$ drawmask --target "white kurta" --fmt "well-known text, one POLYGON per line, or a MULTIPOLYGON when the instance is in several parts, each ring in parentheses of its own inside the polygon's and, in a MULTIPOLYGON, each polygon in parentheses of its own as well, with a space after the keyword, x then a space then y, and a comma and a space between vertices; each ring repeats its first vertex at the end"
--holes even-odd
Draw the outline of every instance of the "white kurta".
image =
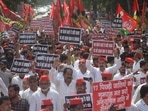
POLYGON ((144 73, 140 71, 137 72, 140 73, 133 76, 136 78, 136 84, 135 85, 137 86, 141 84, 145 83, 145 79, 146 81, 145 77, 146 77, 145 73, 144 73))
POLYGON ((139 111, 148 111, 148 105, 142 100, 144 99, 140 99, 136 104, 137 107, 139 111))
MULTIPOLYGON (((25 90, 22 95, 22 98, 27 100, 29 103, 30 104, 31 97, 34 92, 29 88, 25 90)), ((39 88, 39 86, 37 90, 41 89, 39 88)), ((35 90, 35 92, 36 92, 36 91, 35 90)))
POLYGON ((133 67, 132 71, 135 72, 140 69, 140 63, 142 60, 143 59, 139 60, 138 62, 134 61, 133 67))
POLYGON ((75 80, 72 80, 70 84, 69 83, 69 87, 64 81, 64 79, 58 79, 57 76, 58 73, 57 70, 56 71, 53 67, 50 72, 53 72, 51 73, 50 74, 51 80, 56 86, 57 91, 59 92, 60 100, 61 104, 60 105, 60 109, 63 109, 63 105, 65 102, 65 96, 68 96, 74 94, 76 91, 76 85, 75 80))
POLYGON ((113 80, 119 80, 123 78, 125 76, 120 74, 120 73, 118 73, 114 75, 113 80))
MULTIPOLYGON (((99 68, 93 67, 91 64, 90 60, 87 60, 86 62, 86 66, 88 70, 94 74, 94 78, 95 78, 94 82, 101 82, 102 81, 102 77, 101 73, 102 73, 99 68)), ((121 66, 121 60, 116 58, 115 58, 114 62, 115 60, 115 64, 113 66, 105 68, 105 70, 103 71, 109 72, 113 74, 117 72, 117 71, 121 66)))
POLYGON ((21 79, 18 75, 12 78, 12 82, 10 83, 14 84, 17 84, 19 86, 20 90, 23 90, 23 79, 21 79))
POLYGON ((52 111, 62 111, 60 110, 59 109, 59 103, 60 105, 59 100, 59 96, 58 92, 54 91, 56 90, 50 89, 48 92, 46 97, 41 91, 41 89, 40 89, 34 93, 33 94, 30 101, 30 106, 29 111, 40 111, 41 107, 41 104, 42 100, 47 99, 51 99, 53 103, 54 110, 52 111))

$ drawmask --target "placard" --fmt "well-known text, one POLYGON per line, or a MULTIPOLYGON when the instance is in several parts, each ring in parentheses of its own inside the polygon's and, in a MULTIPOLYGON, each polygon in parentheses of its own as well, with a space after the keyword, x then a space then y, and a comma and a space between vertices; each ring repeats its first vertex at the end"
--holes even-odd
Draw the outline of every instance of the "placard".
POLYGON ((60 43, 69 43, 76 44, 80 44, 82 34, 82 30, 79 28, 72 28, 64 27, 60 27, 59 31, 59 35, 58 40, 60 43))
POLYGON ((111 106, 113 104, 117 105, 117 109, 122 109, 126 107, 130 107, 131 105, 132 93, 133 83, 133 79, 131 78, 129 79, 118 80, 110 81, 99 82, 93 83, 92 91, 93 89, 93 111, 108 111, 108 110, 111 106))
POLYGON ((69 104, 69 100, 73 98, 81 98, 83 102, 83 109, 85 110, 92 109, 92 102, 91 95, 89 94, 76 94, 78 95, 66 96, 65 97, 65 101, 68 105, 69 104))
POLYGON ((27 45, 31 44, 29 45, 35 44, 36 40, 36 33, 20 33, 19 36, 19 40, 20 44, 29 44, 27 45))
POLYGON ((113 28, 122 28, 122 18, 115 18, 112 23, 111 26, 113 28))
POLYGON ((52 54, 48 54, 40 53, 42 54, 37 54, 35 59, 36 61, 36 69, 51 69, 53 61, 55 60, 53 59, 60 57, 58 55, 52 54))
POLYGON ((17 59, 15 58, 13 61, 10 71, 12 72, 19 73, 28 73, 30 70, 31 65, 32 65, 31 61, 27 60, 23 60, 17 59))
POLYGON ((36 44, 34 45, 33 46, 33 51, 35 54, 40 53, 47 53, 48 51, 48 45, 36 44))
POLYGON ((113 54, 114 42, 112 41, 96 40, 93 40, 92 43, 93 51, 93 55, 99 55, 112 56, 113 54))

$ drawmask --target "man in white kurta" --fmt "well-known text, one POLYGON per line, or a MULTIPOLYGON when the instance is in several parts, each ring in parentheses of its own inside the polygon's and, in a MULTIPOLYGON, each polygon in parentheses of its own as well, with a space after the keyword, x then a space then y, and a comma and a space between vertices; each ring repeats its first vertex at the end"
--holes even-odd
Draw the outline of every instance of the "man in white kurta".
POLYGON ((59 99, 59 95, 57 91, 56 91, 51 88, 50 87, 50 80, 48 76, 46 75, 44 75, 40 77, 39 85, 41 89, 38 90, 34 93, 33 94, 30 101, 30 106, 29 111, 40 111, 41 107, 41 104, 42 100, 47 99, 51 99, 53 101, 53 105, 54 109, 53 111, 62 111, 60 110, 59 109, 59 103, 60 105, 59 99))

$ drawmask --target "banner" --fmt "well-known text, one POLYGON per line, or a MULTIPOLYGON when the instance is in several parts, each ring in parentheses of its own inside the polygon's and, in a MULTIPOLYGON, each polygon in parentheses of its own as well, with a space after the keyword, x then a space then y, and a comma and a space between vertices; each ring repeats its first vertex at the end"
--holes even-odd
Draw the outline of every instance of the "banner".
POLYGON ((81 28, 72 28, 64 27, 60 27, 59 31, 59 35, 58 40, 60 43, 69 43, 76 44, 80 44, 82 33, 82 32, 81 28))
POLYGON ((36 33, 20 33, 19 36, 19 40, 20 44, 29 44, 27 45, 31 44, 29 45, 35 44, 36 40, 36 33))
POLYGON ((31 61, 27 60, 23 60, 17 59, 15 58, 13 61, 10 71, 12 72, 19 73, 28 73, 30 70, 31 65, 32 65, 31 61))
POLYGON ((35 54, 40 53, 47 53, 48 51, 48 45, 36 44, 34 45, 33 46, 33 51, 35 54))
POLYGON ((37 54, 35 59, 36 63, 36 69, 51 69, 52 65, 53 62, 55 58, 60 57, 58 55, 50 54, 37 54))
POLYGON ((112 41, 98 40, 93 40, 92 43, 93 51, 93 55, 100 55, 98 56, 102 55, 109 56, 113 56, 113 54, 114 42, 112 41))
POLYGON ((108 111, 108 110, 111 106, 113 104, 117 105, 118 110, 119 109, 122 109, 126 107, 130 107, 131 105, 132 94, 133 84, 133 80, 131 77, 130 79, 126 79, 120 80, 111 81, 99 82, 93 83, 93 89, 92 87, 93 93, 93 111, 108 111))
POLYGON ((91 95, 89 94, 77 94, 79 95, 65 96, 65 101, 68 105, 70 100, 70 99, 75 98, 81 98, 83 102, 83 109, 85 110, 92 109, 92 102, 91 95))

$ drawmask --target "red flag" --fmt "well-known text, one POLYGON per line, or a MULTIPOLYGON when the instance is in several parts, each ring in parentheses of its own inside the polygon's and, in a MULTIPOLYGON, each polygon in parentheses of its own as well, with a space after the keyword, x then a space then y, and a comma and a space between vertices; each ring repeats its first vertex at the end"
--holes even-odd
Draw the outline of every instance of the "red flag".
POLYGON ((130 16, 121 6, 122 5, 118 4, 117 11, 117 15, 121 15, 120 16, 122 19, 122 25, 123 23, 122 27, 126 29, 130 32, 134 30, 137 26, 137 21, 135 20, 131 17, 130 16))
POLYGON ((64 11, 64 18, 62 22, 62 26, 65 26, 63 25, 68 26, 72 26, 72 23, 69 10, 69 6, 67 4, 65 0, 64 1, 63 7, 64 11))
POLYGON ((146 8, 147 4, 145 0, 144 0, 143 4, 142 13, 142 25, 146 24, 145 23, 144 18, 146 10, 146 8))
POLYGON ((84 11, 84 6, 81 0, 79 0, 79 8, 80 12, 84 11))
POLYGON ((140 11, 139 10, 138 0, 134 0, 132 10, 135 14, 136 11, 140 11))

